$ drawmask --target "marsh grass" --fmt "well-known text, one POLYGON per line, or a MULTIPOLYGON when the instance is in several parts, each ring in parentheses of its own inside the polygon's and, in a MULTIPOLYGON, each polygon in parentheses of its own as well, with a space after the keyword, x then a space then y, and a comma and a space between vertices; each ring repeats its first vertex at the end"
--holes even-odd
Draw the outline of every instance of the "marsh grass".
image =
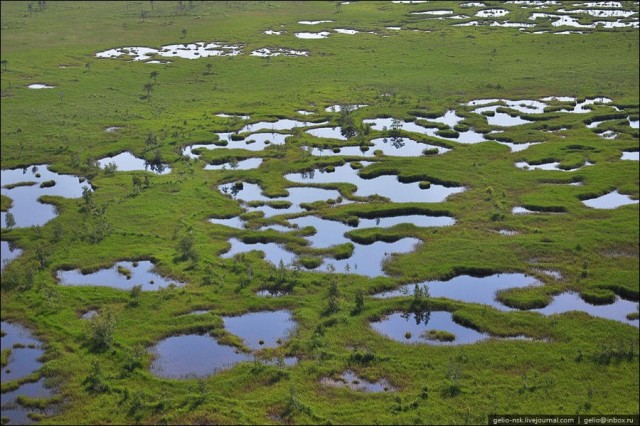
MULTIPOLYGON (((570 289, 603 302, 613 294, 638 301, 638 206, 601 211, 585 208, 580 201, 615 189, 638 198, 638 162, 618 161, 622 150, 638 150, 638 133, 625 119, 638 119, 638 29, 597 30, 588 35, 529 34, 512 29, 452 27, 447 20, 425 20, 406 15, 420 6, 362 1, 337 8, 332 2, 182 2, 182 9, 173 3, 48 2, 46 8, 28 13, 26 1, 2 3, 2 143, 2 170, 48 163, 51 170, 87 178, 94 189, 91 208, 80 198, 44 197, 58 209, 58 216, 43 227, 3 229, 2 239, 16 242, 24 253, 2 271, 2 317, 29 323, 46 344, 41 373, 1 384, 4 393, 43 375, 59 384, 62 408, 45 421, 55 423, 361 423, 408 424, 426 419, 433 424, 485 423, 489 412, 574 414, 592 387, 591 411, 623 414, 637 413, 638 341, 628 337, 637 331, 632 326, 575 312, 549 316, 523 311, 504 312, 485 306, 430 297, 431 309, 452 312, 456 322, 499 337, 525 336, 533 340, 490 339, 473 345, 443 347, 400 344, 375 333, 368 323, 394 311, 410 311, 411 298, 370 299, 366 295, 429 279, 446 279, 462 271, 533 272, 532 258, 558 267, 565 280, 498 293, 498 301, 519 309, 545 306, 553 295, 570 289), (348 182, 310 186, 337 189, 350 204, 315 203, 308 205, 319 216, 355 225, 359 219, 416 214, 455 217, 455 226, 422 229, 408 224, 388 229, 351 231, 353 239, 369 242, 413 236, 423 241, 412 253, 393 257, 383 265, 388 276, 370 279, 357 275, 315 271, 323 256, 348 259, 354 247, 350 243, 318 251, 306 246, 305 229, 285 234, 211 226, 208 218, 237 216, 254 223, 281 223, 287 217, 265 218, 259 211, 242 214, 241 204, 216 189, 237 182, 258 183, 267 196, 287 196, 287 173, 339 167, 351 159, 314 157, 299 147, 362 145, 384 133, 360 126, 364 118, 393 117, 436 128, 446 136, 469 128, 499 141, 542 142, 516 154, 494 141, 469 145, 403 132, 418 141, 453 149, 449 153, 406 158, 379 155, 370 166, 350 163, 365 178, 394 174, 400 181, 462 186, 467 189, 441 203, 390 203, 353 197, 356 188, 348 182), (299 327, 277 353, 300 358, 294 367, 277 367, 246 362, 202 380, 159 379, 148 372, 153 356, 148 350, 166 336, 206 332, 242 351, 242 341, 224 330, 221 315, 290 309, 299 327), (296 110, 314 110, 309 128, 325 120, 336 125, 340 114, 323 112, 325 105, 368 104, 350 113, 358 136, 344 143, 320 141, 298 130, 282 145, 271 144, 257 155, 266 159, 258 170, 204 170, 203 165, 253 156, 245 150, 200 149, 201 160, 182 158, 182 147, 199 143, 225 144, 214 133, 239 131, 247 122, 214 116, 221 111, 250 115, 250 123, 297 117, 296 110), (521 116, 534 122, 492 136, 485 117, 460 104, 481 98, 536 99, 549 95, 610 96, 624 114, 599 104, 586 114, 560 113, 561 103, 552 103, 545 113, 521 116), (86 274, 123 260, 153 260, 162 273, 187 285, 131 295, 117 289, 57 286, 54 271, 80 268, 86 274), (244 55, 211 58, 210 75, 201 61, 176 59, 166 65, 92 58, 96 52, 119 46, 158 46, 203 40, 243 44, 244 55), (280 270, 255 253, 222 260, 231 236, 247 242, 280 242, 298 253, 304 269, 280 270), (323 390, 318 379, 349 368, 365 379, 387 378, 398 392, 362 395, 343 389, 323 390), (160 158, 173 169, 166 175, 137 172, 103 173, 94 160, 126 150, 151 161, 160 158), (379 34, 332 35, 323 41, 293 38, 301 19, 335 20, 317 27, 319 31, 345 25, 379 34), (251 50, 274 45, 310 51, 309 57, 272 57, 268 61, 245 54, 251 50), (536 165, 550 158, 567 168, 594 162, 576 172, 519 170, 513 165, 520 160, 536 165), (465 119, 454 130, 432 121, 453 107, 465 119), (584 125, 605 119, 601 127, 619 132, 617 139, 606 140, 584 125), (263 287, 293 290, 284 297, 260 298, 252 292, 263 287), (334 280, 340 291, 330 315, 326 314, 328 292, 334 280), (86 309, 99 309, 95 326, 77 317, 86 309), (540 209, 541 214, 511 215, 514 205, 540 209), (51 244, 46 266, 37 261, 37 247, 51 244), (154 69, 160 73, 148 97, 143 89, 154 69), (280 36, 263 35, 263 30, 281 25, 289 32, 280 36), (31 91, 25 87, 40 80, 57 88, 31 91), (431 33, 384 30, 394 24, 431 33), (357 315, 351 315, 357 295, 365 295, 357 315), (210 315, 179 315, 206 306, 210 315), (519 230, 509 238, 493 231, 498 228, 519 230), (178 248, 185 236, 189 238, 186 258, 178 248), (122 128, 110 134, 103 130, 115 124, 122 128), (157 135, 154 144, 146 144, 149 133, 157 135)), ((503 5, 524 22, 529 16, 514 5, 503 5)), ((468 14, 453 1, 437 6, 468 14)), ((3 212, 12 202, 2 195, 3 212)))

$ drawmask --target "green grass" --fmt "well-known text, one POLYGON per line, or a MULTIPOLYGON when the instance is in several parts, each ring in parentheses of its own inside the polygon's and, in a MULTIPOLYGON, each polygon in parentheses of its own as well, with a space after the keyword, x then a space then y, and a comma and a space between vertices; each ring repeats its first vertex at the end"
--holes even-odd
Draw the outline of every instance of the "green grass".
MULTIPOLYGON (((46 347, 42 370, 26 378, 1 384, 4 393, 41 376, 57 388, 55 398, 44 400, 22 399, 27 406, 60 405, 44 422, 53 424, 144 423, 278 423, 485 424, 490 413, 583 414, 638 414, 638 328, 576 312, 550 316, 524 311, 507 311, 440 298, 430 300, 432 309, 452 312, 456 322, 499 337, 526 336, 533 341, 495 339, 464 346, 409 345, 393 341, 373 332, 368 323, 387 314, 410 309, 412 298, 366 299, 355 311, 356 294, 369 295, 404 284, 474 272, 521 272, 540 277, 542 286, 502 291, 497 298, 509 307, 539 308, 564 291, 578 291, 585 300, 602 303, 616 296, 638 301, 638 205, 602 210, 586 208, 581 201, 616 190, 638 200, 638 162, 620 160, 621 151, 639 150, 638 130, 629 127, 625 117, 639 118, 638 29, 597 30, 587 35, 530 34, 513 28, 455 27, 447 20, 425 19, 407 12, 430 9, 430 5, 397 5, 390 2, 358 2, 338 8, 334 2, 193 2, 194 9, 175 15, 177 2, 142 2, 49 2, 43 11, 28 2, 2 2, 1 103, 2 170, 47 163, 53 171, 87 177, 94 188, 93 210, 80 198, 44 197, 60 214, 42 227, 3 229, 1 239, 13 241, 24 253, 2 271, 2 320, 17 321, 32 329, 46 347), (313 157, 300 146, 359 146, 385 134, 371 129, 347 142, 325 141, 296 130, 283 146, 271 145, 260 151, 202 149, 200 161, 180 157, 183 146, 218 142, 217 132, 240 130, 246 122, 214 116, 219 113, 249 114, 252 122, 285 118, 337 124, 340 115, 323 111, 333 104, 368 104, 351 114, 357 128, 367 118, 392 117, 425 123, 452 108, 465 119, 453 130, 437 124, 443 137, 470 128, 485 133, 491 130, 484 118, 462 103, 481 98, 538 99, 545 96, 610 97, 621 112, 603 104, 584 114, 563 114, 557 101, 533 122, 485 136, 496 141, 543 142, 517 153, 495 142, 466 145, 417 134, 401 135, 451 149, 447 154, 410 157, 375 156, 372 164, 350 163, 366 179, 391 173, 403 182, 465 186, 465 190, 440 203, 390 203, 378 200, 340 204, 317 202, 304 206, 318 216, 355 225, 359 219, 422 213, 456 218, 453 226, 426 229, 404 224, 388 229, 356 229, 348 235, 357 242, 391 241, 410 236, 423 241, 414 251, 385 261, 386 276, 370 279, 363 276, 319 273, 319 257, 348 258, 353 243, 321 250, 306 246, 305 229, 284 234, 256 229, 259 224, 284 223, 282 218, 265 218, 259 213, 243 214, 249 226, 240 230, 208 223, 210 217, 232 217, 243 213, 240 204, 218 190, 220 184, 258 183, 267 196, 287 196, 286 173, 335 168, 351 160, 347 157, 313 157), (148 371, 154 357, 147 350, 166 336, 206 332, 242 350, 243 342, 223 329, 223 315, 288 308, 299 326, 281 348, 264 350, 262 356, 298 356, 296 366, 281 368, 258 361, 243 363, 202 380, 160 379, 148 371), (95 271, 119 261, 153 259, 159 272, 187 284, 131 297, 129 292, 103 287, 65 287, 56 282, 57 269, 95 271), (93 57, 97 52, 121 46, 159 46, 198 40, 242 44, 244 55, 193 60, 175 59, 164 66, 93 57), (278 242, 301 256, 302 269, 285 272, 253 252, 223 260, 231 237, 247 242, 278 242), (168 175, 98 170, 92 161, 126 151, 151 161, 158 153, 173 170, 168 175), (348 369, 370 380, 386 379, 397 391, 367 394, 323 386, 319 381, 348 369), (78 317, 89 309, 112 313, 115 320, 110 347, 98 350, 91 338, 90 322, 78 317), (203 165, 255 157, 265 159, 258 169, 206 171, 203 165), (246 53, 267 46, 310 51, 309 57, 254 58, 246 53), (332 35, 324 40, 300 40, 294 32, 353 28, 378 34, 332 35), (595 163, 573 172, 516 169, 518 160, 536 164, 558 161, 564 170, 595 163), (328 290, 337 283, 337 313, 328 312, 328 290), (254 292, 267 288, 287 291, 282 297, 257 297, 254 292), (512 215, 514 206, 534 207, 540 214, 512 215), (307 27, 297 21, 326 19, 336 22, 307 27), (538 272, 544 268, 561 272, 558 282, 538 272), (25 87, 36 82, 54 85, 55 89, 32 90, 25 87), (594 131, 616 130, 618 138, 605 140, 594 131), (281 37, 262 34, 266 29, 287 31, 281 37), (208 315, 182 315, 196 309, 209 309, 208 315), (593 130, 584 126, 598 120, 609 120, 593 130), (149 133, 157 135, 157 147, 146 143, 149 133), (183 242, 192 241, 192 251, 185 256, 183 242), (498 229, 518 231, 514 236, 499 235, 498 229), (149 183, 136 190, 133 177, 149 183), (394 24, 406 28, 400 32, 384 29, 394 24), (303 117, 296 110, 311 110, 317 114, 303 117), (144 85, 154 84, 148 97, 144 85)), ((353 184, 313 185, 338 190, 344 200, 358 201, 353 184)), ((510 21, 526 22, 529 14, 511 4, 484 2, 511 10, 510 21)), ((452 1, 436 7, 470 14, 452 1)), ((1 211, 9 209, 12 201, 3 194, 1 211)), ((435 330, 433 338, 448 340, 446 332, 435 330)), ((287 203, 279 200, 266 203, 283 209, 287 203)), ((540 29, 551 29, 550 24, 537 21, 540 29)))

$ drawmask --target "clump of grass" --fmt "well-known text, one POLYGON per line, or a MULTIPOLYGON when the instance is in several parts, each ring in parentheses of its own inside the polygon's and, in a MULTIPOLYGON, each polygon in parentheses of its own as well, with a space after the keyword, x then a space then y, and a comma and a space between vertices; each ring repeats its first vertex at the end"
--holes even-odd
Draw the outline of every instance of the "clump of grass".
POLYGON ((132 271, 125 267, 121 265, 118 265, 117 268, 118 273, 125 276, 127 279, 131 279, 132 275, 132 271))
POLYGON ((55 180, 47 180, 49 181, 45 181, 40 184, 40 188, 47 188, 55 186, 56 184, 55 180))
POLYGON ((596 288, 590 288, 583 290, 580 294, 581 298, 586 302, 595 305, 606 305, 614 303, 616 299, 616 295, 612 291, 608 289, 596 288))
POLYGON ((425 339, 433 341, 448 342, 453 342, 455 339, 455 334, 442 330, 431 329, 422 333, 420 336, 425 339))

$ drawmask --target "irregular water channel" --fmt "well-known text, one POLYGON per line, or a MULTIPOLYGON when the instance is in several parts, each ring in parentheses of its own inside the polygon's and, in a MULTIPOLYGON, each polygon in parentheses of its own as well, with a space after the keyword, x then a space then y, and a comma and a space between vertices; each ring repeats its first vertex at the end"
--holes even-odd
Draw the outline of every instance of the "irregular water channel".
POLYGON ((512 310, 494 299, 498 291, 510 288, 519 288, 543 285, 534 277, 519 273, 492 274, 484 277, 476 277, 468 275, 460 275, 446 281, 426 281, 416 284, 404 285, 398 289, 374 295, 373 298, 386 298, 411 296, 416 285, 427 288, 430 297, 443 297, 464 302, 485 304, 501 310, 512 310))
POLYGON ((465 187, 447 187, 432 183, 428 189, 421 189, 419 182, 405 183, 400 182, 395 175, 385 175, 370 179, 364 179, 359 176, 358 171, 351 168, 349 164, 336 167, 334 172, 326 172, 322 169, 317 169, 313 171, 286 174, 285 178, 293 182, 304 183, 350 183, 356 185, 358 189, 354 192, 354 196, 365 197, 376 195, 388 198, 392 202, 400 203, 405 202, 441 202, 451 195, 465 191, 465 187))
MULTIPOLYGON (((1 176, 2 186, 1 193, 13 200, 12 206, 8 210, 13 216, 16 222, 15 227, 26 227, 43 225, 57 216, 56 209, 53 205, 41 203, 38 199, 42 196, 59 196, 67 198, 81 198, 84 186, 91 189, 90 184, 75 176, 58 174, 49 170, 48 165, 35 165, 21 169, 1 170, 1 176)), ((6 212, 1 212, 1 226, 6 227, 6 212)))
MULTIPOLYGON (((1 321, 2 335, 0 339, 2 352, 10 350, 6 365, 2 367, 0 378, 3 384, 15 380, 22 379, 36 372, 43 365, 37 360, 45 354, 41 342, 32 335, 30 331, 19 324, 1 321)), ((52 408, 42 410, 24 407, 17 402, 19 396, 26 396, 32 398, 48 398, 53 396, 53 390, 44 386, 45 379, 41 377, 38 381, 24 383, 15 390, 1 393, 1 403, 3 422, 6 417, 9 424, 30 424, 35 422, 29 417, 29 413, 34 412, 41 414, 47 414, 52 408)))
POLYGON ((154 264, 150 261, 122 261, 116 263, 113 267, 105 269, 101 269, 95 272, 87 274, 82 274, 81 270, 57 271, 57 279, 61 285, 70 286, 103 286, 115 288, 123 290, 130 290, 135 286, 139 285, 143 291, 155 291, 172 285, 179 286, 184 285, 178 281, 163 277, 154 271, 154 264))

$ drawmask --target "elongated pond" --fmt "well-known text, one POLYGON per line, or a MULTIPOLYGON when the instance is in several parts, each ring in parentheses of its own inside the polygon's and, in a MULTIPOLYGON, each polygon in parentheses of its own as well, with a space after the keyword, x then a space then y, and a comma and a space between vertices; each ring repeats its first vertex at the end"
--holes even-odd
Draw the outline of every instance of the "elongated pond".
POLYGON ((81 270, 57 271, 57 278, 61 285, 72 286, 102 286, 111 287, 123 290, 129 290, 137 285, 141 286, 143 291, 155 291, 173 284, 177 286, 183 285, 179 281, 166 278, 160 275, 154 271, 154 264, 150 261, 122 261, 116 263, 113 267, 99 270, 95 272, 87 274, 82 274, 81 270))
POLYGON ((427 317, 423 317, 398 312, 394 313, 379 321, 370 324, 373 329, 379 333, 391 339, 404 343, 418 343, 434 345, 454 345, 475 343, 481 340, 487 339, 489 335, 474 330, 460 325, 454 322, 452 318, 452 314, 448 312, 434 311, 427 317), (438 332, 445 332, 451 334, 455 337, 453 340, 440 340, 436 338, 438 332))
POLYGON ((441 202, 451 195, 465 191, 465 187, 447 187, 432 183, 428 189, 420 189, 419 182, 405 183, 400 182, 395 175, 385 175, 370 179, 362 179, 356 170, 352 169, 348 163, 335 168, 334 172, 325 172, 321 169, 308 172, 292 173, 285 175, 285 178, 293 182, 306 183, 337 183, 342 182, 354 184, 358 188, 353 195, 364 197, 375 195, 386 197, 392 202, 441 202))
MULTIPOLYGON (((501 310, 511 310, 495 300, 496 292, 510 288, 518 288, 543 285, 536 278, 520 273, 506 273, 480 277, 476 277, 468 275, 460 275, 446 281, 425 281, 417 284, 422 287, 427 287, 430 297, 443 297, 465 302, 485 304, 501 310)), ((415 284, 408 284, 398 289, 374 295, 375 298, 405 297, 413 295, 415 284)))

